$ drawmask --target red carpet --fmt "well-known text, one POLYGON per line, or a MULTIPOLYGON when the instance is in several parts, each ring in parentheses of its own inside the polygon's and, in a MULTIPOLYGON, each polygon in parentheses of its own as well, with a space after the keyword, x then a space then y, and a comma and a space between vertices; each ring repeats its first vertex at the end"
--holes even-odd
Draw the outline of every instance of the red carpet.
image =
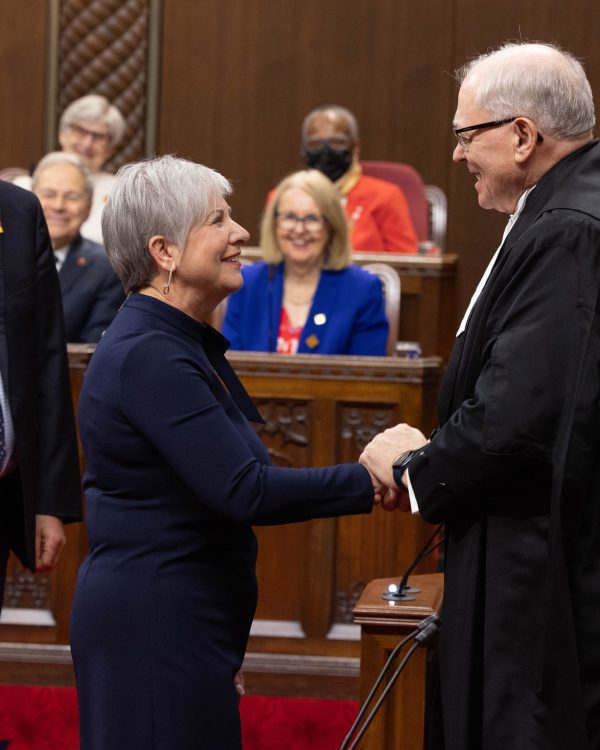
MULTIPOLYGON (((355 701, 344 701, 256 696, 245 696, 241 703, 243 750, 338 750, 359 709, 355 701)), ((75 690, 71 688, 0 686, 0 750, 78 750, 78 717, 75 690)))

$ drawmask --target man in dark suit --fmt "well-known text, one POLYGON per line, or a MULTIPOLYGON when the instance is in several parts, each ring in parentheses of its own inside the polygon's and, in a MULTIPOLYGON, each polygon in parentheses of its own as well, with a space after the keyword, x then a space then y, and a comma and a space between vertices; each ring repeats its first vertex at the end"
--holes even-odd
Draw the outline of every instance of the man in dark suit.
POLYGON ((40 200, 47 223, 58 270, 62 296, 67 341, 96 343, 113 319, 125 297, 121 284, 111 267, 102 246, 81 236, 80 229, 90 212, 93 189, 90 173, 77 156, 63 152, 55 152, 47 155, 40 161, 34 173, 32 188, 40 200))
POLYGON ((3 599, 6 566, 10 550, 14 551, 24 565, 34 571, 48 571, 55 565, 65 541, 63 523, 81 519, 81 493, 75 432, 69 381, 60 293, 48 232, 39 203, 31 193, 0 181, 0 534, 0 607, 3 599))
POLYGON ((581 65, 573 56, 547 44, 508 44, 473 61, 459 72, 460 88, 453 129, 458 141, 452 157, 474 176, 479 206, 510 215, 506 229, 460 325, 440 393, 440 426, 430 441, 409 425, 400 425, 375 438, 361 458, 375 475, 396 489, 407 487, 412 507, 431 523, 445 522, 444 608, 440 640, 440 678, 445 750, 598 750, 600 743, 600 142, 592 139, 595 120, 592 92, 581 65))

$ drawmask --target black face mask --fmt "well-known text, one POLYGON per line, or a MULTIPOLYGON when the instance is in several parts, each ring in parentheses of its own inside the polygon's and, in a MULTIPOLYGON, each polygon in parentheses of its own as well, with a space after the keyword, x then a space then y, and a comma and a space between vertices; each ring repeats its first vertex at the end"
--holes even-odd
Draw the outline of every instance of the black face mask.
POLYGON ((316 169, 324 174, 332 181, 336 181, 350 168, 353 158, 351 150, 341 149, 334 149, 326 144, 323 148, 313 151, 302 149, 301 153, 301 157, 308 167, 316 169))

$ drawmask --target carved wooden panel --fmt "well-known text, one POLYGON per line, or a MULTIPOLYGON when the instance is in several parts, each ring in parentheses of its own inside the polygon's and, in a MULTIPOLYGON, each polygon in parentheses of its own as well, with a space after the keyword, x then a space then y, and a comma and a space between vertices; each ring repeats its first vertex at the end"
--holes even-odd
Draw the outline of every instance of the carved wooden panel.
POLYGON ((268 450, 274 465, 285 467, 310 465, 311 457, 310 439, 311 421, 311 408, 308 402, 286 399, 275 399, 271 400, 257 399, 255 402, 260 413, 265 421, 265 425, 257 425, 256 430, 268 450))
POLYGON ((4 597, 4 605, 9 608, 24 608, 40 610, 49 608, 49 580, 47 576, 35 575, 20 566, 16 560, 12 559, 6 579, 6 585, 4 597))

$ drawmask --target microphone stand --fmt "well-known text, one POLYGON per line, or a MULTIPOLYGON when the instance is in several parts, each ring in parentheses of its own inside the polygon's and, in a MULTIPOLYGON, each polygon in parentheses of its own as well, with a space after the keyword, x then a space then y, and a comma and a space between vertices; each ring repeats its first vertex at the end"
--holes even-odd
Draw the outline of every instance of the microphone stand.
POLYGON ((387 600, 400 601, 412 601, 416 599, 412 594, 420 593, 420 589, 414 588, 408 586, 408 580, 409 576, 417 565, 427 556, 443 543, 443 538, 436 543, 432 544, 434 540, 441 530, 444 524, 440 523, 436 528, 433 533, 404 574, 399 585, 390 584, 387 591, 383 593, 382 597, 387 600))
POLYGON ((412 655, 418 647, 426 645, 433 636, 438 632, 442 620, 435 614, 426 618, 393 649, 373 685, 366 699, 339 750, 355 750, 367 729, 412 655), (385 676, 390 666, 405 645, 412 639, 415 640, 388 681, 381 694, 356 735, 352 741, 351 740, 385 676))
MULTIPOLYGON (((354 750, 389 693, 391 689, 412 655, 419 645, 424 645, 438 632, 441 621, 437 614, 433 614, 417 624, 416 628, 394 647, 374 683, 350 730, 341 745, 340 750, 354 750), (390 678, 372 709, 351 744, 349 744, 383 680, 389 668, 404 646, 413 639, 415 640, 390 678)), ((441 530, 444 524, 440 523, 435 529, 433 533, 404 574, 399 584, 390 584, 387 591, 383 593, 382 597, 387 600, 398 601, 412 601, 417 598, 412 594, 420 593, 420 589, 408 587, 408 578, 418 564, 428 555, 441 545, 443 538, 434 544, 434 540, 441 530)))

